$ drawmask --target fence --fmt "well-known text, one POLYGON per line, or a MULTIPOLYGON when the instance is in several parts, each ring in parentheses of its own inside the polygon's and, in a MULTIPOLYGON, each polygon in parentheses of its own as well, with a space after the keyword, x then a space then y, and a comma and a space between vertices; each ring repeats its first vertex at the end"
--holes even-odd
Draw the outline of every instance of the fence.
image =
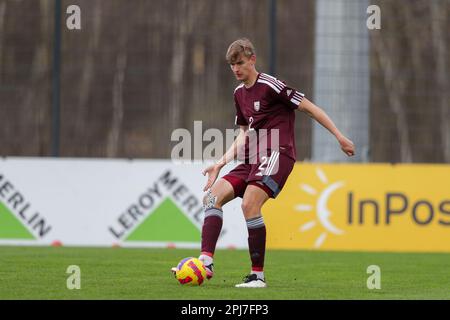
MULTIPOLYGON (((116 157, 125 158, 168 158, 173 144, 170 140, 171 132, 177 128, 192 129, 194 120, 203 120, 203 129, 216 128, 223 131, 234 126, 233 88, 237 85, 223 57, 229 44, 238 37, 247 36, 257 47, 258 71, 270 72, 302 91, 333 117, 339 127, 355 141, 358 154, 354 162, 423 162, 434 163, 450 161, 449 32, 450 0, 424 0, 406 1, 379 0, 369 3, 364 0, 313 0, 221 1, 195 0, 150 1, 52 0, 18 1, 0 0, 0 13, 0 155, 7 156, 116 157), (68 30, 66 8, 75 4, 81 9, 81 30, 68 30), (366 4, 380 7, 381 29, 369 30, 365 24, 371 14, 365 10, 366 4), (351 71, 345 69, 347 61, 359 61, 351 71), (357 86, 366 82, 368 91, 357 86), (354 43, 364 43, 363 47, 354 47, 354 43), (356 95, 347 91, 354 88, 356 95)), ((320 134, 327 136, 323 128, 317 128, 307 116, 298 113, 296 132, 297 160, 330 161, 347 161, 333 156, 340 152, 336 143, 316 139, 320 134)))

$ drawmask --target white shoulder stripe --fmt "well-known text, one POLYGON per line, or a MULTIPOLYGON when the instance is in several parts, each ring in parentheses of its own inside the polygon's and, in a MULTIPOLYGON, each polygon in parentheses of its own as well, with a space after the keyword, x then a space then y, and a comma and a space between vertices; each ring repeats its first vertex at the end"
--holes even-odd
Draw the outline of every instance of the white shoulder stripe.
POLYGON ((301 100, 297 100, 296 98, 292 98, 290 101, 295 104, 298 105, 301 103, 301 100))
POLYGON ((295 98, 302 99, 305 95, 304 94, 297 91, 294 95, 295 98))
POLYGON ((264 80, 271 83, 278 88, 278 89, 283 90, 283 89, 285 86, 282 82, 271 79, 267 77, 261 76, 262 77, 258 77, 262 80, 264 80))
POLYGON ((268 85, 274 90, 278 93, 282 92, 281 91, 279 88, 272 83, 268 81, 264 80, 260 78, 257 82, 259 83, 263 83, 268 85))
POLYGON ((265 73, 261 73, 261 76, 263 76, 273 80, 280 81, 274 77, 270 75, 265 73))
POLYGON ((281 81, 274 77, 267 74, 262 73, 261 76, 267 80, 268 80, 275 83, 276 84, 282 86, 284 89, 285 85, 282 81, 281 81))
POLYGON ((277 83, 262 77, 260 77, 260 79, 271 83, 275 86, 280 90, 282 90, 284 87, 279 84, 277 84, 277 83))
POLYGON ((244 83, 241 83, 240 85, 235 88, 234 93, 240 88, 244 86, 244 83))

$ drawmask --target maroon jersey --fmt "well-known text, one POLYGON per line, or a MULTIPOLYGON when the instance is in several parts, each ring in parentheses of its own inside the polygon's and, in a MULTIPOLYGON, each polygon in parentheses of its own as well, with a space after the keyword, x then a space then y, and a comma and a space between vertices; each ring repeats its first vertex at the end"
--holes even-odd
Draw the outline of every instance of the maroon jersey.
MULTIPOLYGON (((243 83, 237 87, 234 92, 234 97, 236 109, 236 117, 235 124, 249 126, 249 130, 254 130, 258 133, 262 129, 267 129, 267 135, 268 149, 270 149, 271 133, 271 129, 278 129, 279 139, 278 145, 280 153, 289 157, 295 161, 296 157, 294 123, 295 125, 295 111, 305 95, 288 86, 283 82, 269 75, 263 73, 259 73, 256 81, 252 87, 246 88, 243 83)), ((260 135, 256 135, 260 139, 260 135)), ((246 146, 247 151, 249 146, 246 146)))

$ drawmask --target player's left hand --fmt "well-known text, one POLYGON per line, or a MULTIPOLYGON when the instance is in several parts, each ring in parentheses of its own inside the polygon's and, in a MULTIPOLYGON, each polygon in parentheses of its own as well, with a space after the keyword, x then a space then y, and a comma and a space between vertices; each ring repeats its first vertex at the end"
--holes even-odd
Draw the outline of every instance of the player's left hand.
POLYGON ((347 138, 344 136, 343 136, 338 139, 342 150, 348 156, 353 156, 355 153, 355 147, 352 141, 347 138))
POLYGON ((208 179, 203 191, 207 191, 210 187, 211 188, 218 176, 221 169, 221 166, 217 164, 213 164, 215 165, 212 165, 203 170, 202 172, 203 176, 208 175, 208 179))

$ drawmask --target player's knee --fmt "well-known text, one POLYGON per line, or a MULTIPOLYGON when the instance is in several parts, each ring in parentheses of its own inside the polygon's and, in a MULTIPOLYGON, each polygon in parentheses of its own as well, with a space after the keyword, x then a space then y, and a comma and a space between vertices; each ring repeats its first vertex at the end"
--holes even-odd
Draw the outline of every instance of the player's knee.
POLYGON ((219 210, 222 206, 222 201, 220 196, 218 195, 216 195, 209 190, 207 194, 203 197, 203 205, 205 209, 214 208, 219 208, 219 210))
POLYGON ((241 208, 243 212, 246 217, 252 215, 257 211, 254 204, 253 203, 249 201, 244 199, 241 204, 241 208))

